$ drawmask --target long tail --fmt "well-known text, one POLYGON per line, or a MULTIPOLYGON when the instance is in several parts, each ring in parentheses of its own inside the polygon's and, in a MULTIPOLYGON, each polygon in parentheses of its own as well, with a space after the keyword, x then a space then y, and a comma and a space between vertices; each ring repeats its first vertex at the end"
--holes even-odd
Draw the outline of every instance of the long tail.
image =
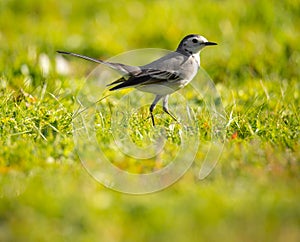
POLYGON ((104 61, 86 56, 70 52, 62 51, 57 51, 58 53, 72 56, 77 57, 90 61, 101 64, 103 64, 117 71, 123 75, 131 74, 132 73, 139 72, 140 70, 140 68, 136 66, 131 66, 119 63, 113 63, 104 61))
POLYGON ((102 64, 106 63, 104 61, 93 58, 86 56, 70 52, 62 51, 56 51, 61 54, 69 55, 77 57, 90 61, 102 64))

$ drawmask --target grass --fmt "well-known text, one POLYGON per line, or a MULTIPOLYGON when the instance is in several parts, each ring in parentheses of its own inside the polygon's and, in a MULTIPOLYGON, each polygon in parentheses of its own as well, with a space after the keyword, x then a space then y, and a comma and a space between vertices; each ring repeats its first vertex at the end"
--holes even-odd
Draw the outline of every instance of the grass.
MULTIPOLYGON (((0 241, 221 241, 300 241, 300 218, 299 193, 300 179, 299 114, 300 100, 299 67, 300 55, 298 26, 300 5, 298 1, 184 1, 87 1, 83 2, 50 0, 46 2, 9 0, 0 2, 0 170, 0 241), (212 134, 211 115, 205 107, 202 96, 194 96, 189 86, 180 92, 190 100, 194 108, 201 107, 196 116, 200 146, 194 164, 178 182, 163 191, 143 196, 131 196, 109 190, 95 181, 82 166, 74 144, 72 125, 77 104, 76 97, 81 91, 87 74, 96 66, 77 59, 64 59, 56 54, 55 50, 66 50, 105 59, 128 50, 151 47, 155 48, 174 49, 181 37, 190 33, 201 33, 210 40, 220 43, 217 47, 205 49, 201 55, 202 66, 214 81, 226 112, 226 124, 224 148, 221 158, 212 173, 204 180, 196 179, 212 134)), ((97 114, 97 141, 108 157, 114 158, 116 166, 135 173, 150 172, 165 166, 150 159, 143 163, 112 150, 111 111, 123 93, 115 93, 98 104, 104 111, 97 114)), ((136 144, 150 144, 156 134, 152 133, 146 105, 138 111, 130 121, 132 128, 130 134, 136 144)), ((180 125, 167 132, 170 154, 178 150, 180 125)), ((159 106, 156 111, 156 120, 167 128, 172 120, 162 114, 159 106)), ((174 94, 171 106, 177 101, 174 94)), ((180 114, 173 105, 174 114, 180 114)))

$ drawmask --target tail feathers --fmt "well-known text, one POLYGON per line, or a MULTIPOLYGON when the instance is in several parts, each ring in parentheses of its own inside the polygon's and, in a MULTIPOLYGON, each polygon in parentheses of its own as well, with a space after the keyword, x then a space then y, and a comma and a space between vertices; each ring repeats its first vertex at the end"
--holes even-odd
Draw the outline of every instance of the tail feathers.
POLYGON ((61 54, 69 55, 77 57, 90 61, 101 64, 102 64, 106 63, 104 61, 93 58, 86 56, 70 52, 62 51, 56 51, 61 54))
POLYGON ((62 51, 57 51, 58 53, 66 55, 69 55, 80 58, 90 61, 105 65, 117 71, 121 74, 123 75, 128 74, 136 73, 141 71, 140 67, 127 65, 119 63, 113 63, 104 61, 86 56, 70 52, 62 51))

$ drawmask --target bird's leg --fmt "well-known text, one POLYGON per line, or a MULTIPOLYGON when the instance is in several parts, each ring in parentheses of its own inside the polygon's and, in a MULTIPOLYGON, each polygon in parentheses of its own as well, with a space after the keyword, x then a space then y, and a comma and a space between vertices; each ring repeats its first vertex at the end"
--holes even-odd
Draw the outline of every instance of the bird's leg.
POLYGON ((153 115, 153 111, 155 107, 158 102, 162 97, 163 96, 157 95, 154 100, 150 107, 150 114, 153 126, 155 126, 154 116, 153 115))
POLYGON ((172 117, 174 121, 178 122, 175 116, 169 112, 168 107, 168 99, 169 95, 168 95, 164 97, 163 102, 163 111, 172 117))

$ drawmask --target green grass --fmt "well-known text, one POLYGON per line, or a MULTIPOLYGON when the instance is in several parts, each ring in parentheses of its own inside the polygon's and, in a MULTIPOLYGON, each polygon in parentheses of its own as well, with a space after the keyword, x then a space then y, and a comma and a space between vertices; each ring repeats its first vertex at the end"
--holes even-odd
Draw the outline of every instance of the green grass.
MULTIPOLYGON (((8 0, 0 2, 0 227, 0 241, 273 241, 300 241, 300 235, 300 141, 300 77, 299 18, 300 6, 299 1, 118 1, 63 1, 52 0, 41 2, 30 0, 19 1, 8 0), (174 49, 182 37, 190 33, 200 33, 210 40, 218 42, 218 46, 204 50, 201 56, 202 65, 215 83, 226 112, 226 130, 224 148, 221 158, 210 176, 200 181, 197 177, 206 146, 210 144, 211 127, 210 116, 201 98, 191 95, 189 87, 180 93, 187 95, 191 102, 203 108, 197 117, 201 146, 193 166, 177 183, 161 192, 142 196, 131 196, 112 191, 97 183, 84 169, 76 152, 73 138, 72 123, 76 109, 76 97, 83 85, 85 76, 96 66, 81 60, 68 58, 69 72, 65 73, 57 68, 61 60, 55 50, 66 50, 105 59, 129 50, 151 47, 155 48, 174 49)), ((112 138, 110 111, 97 115, 97 138, 108 156, 116 160, 115 165, 125 170, 137 173, 152 171, 168 164, 157 164, 150 159, 142 163, 111 150, 112 138)), ((132 127, 130 135, 137 145, 152 141, 154 135, 146 106, 129 121, 132 127)), ((167 134, 170 152, 175 152, 179 143, 179 124, 167 134)), ((116 93, 99 103, 106 111, 113 107, 122 93, 116 93)), ((155 111, 157 120, 167 127, 172 120, 162 114, 159 106, 155 111)))

